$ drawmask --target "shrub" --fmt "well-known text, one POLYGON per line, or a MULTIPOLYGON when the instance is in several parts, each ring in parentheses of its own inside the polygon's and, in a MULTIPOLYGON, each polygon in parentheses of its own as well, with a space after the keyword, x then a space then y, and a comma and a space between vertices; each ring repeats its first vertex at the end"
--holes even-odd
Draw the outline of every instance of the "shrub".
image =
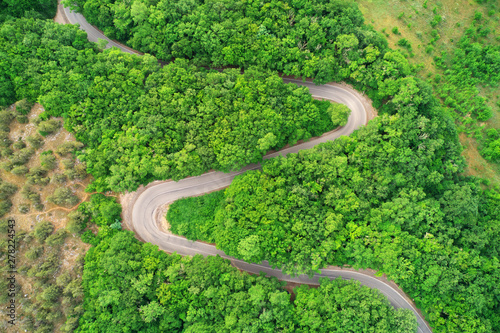
POLYGON ((22 149, 26 147, 26 145, 24 141, 22 141, 22 139, 17 140, 19 141, 14 142, 12 146, 14 149, 18 149, 18 150, 22 149))
POLYGON ((28 204, 20 204, 18 210, 21 214, 25 214, 29 212, 30 208, 30 205, 28 204))
POLYGON ((4 201, 0 201, 0 217, 1 217, 8 213, 10 210, 12 206, 12 202, 9 200, 2 200, 4 201))
POLYGON ((31 185, 35 184, 44 186, 48 184, 50 180, 50 178, 45 176, 47 176, 47 171, 45 168, 41 167, 32 167, 27 175, 27 183, 31 185))
POLYGON ((436 27, 442 20, 442 17, 439 15, 435 15, 433 19, 430 23, 432 27, 436 27))
POLYGON ((67 176, 63 174, 56 174, 53 179, 54 179, 54 181, 58 184, 62 184, 66 182, 67 180, 67 176))
POLYGON ((393 33, 397 35, 400 35, 399 29, 397 27, 393 27, 392 30, 393 33))
POLYGON ((10 161, 4 161, 0 163, 0 167, 6 171, 11 171, 14 166, 12 162, 10 161))
POLYGON ((14 119, 15 115, 12 111, 3 109, 5 110, 3 110, 0 111, 0 124, 1 124, 9 126, 12 120, 14 119))
POLYGON ((55 190, 53 194, 47 198, 48 201, 53 203, 57 205, 66 206, 72 206, 78 203, 79 201, 78 197, 71 191, 71 189, 64 187, 60 187, 55 190))
POLYGON ((29 185, 26 185, 22 188, 21 193, 22 197, 25 199, 29 200, 34 203, 41 203, 40 194, 33 190, 29 185))
POLYGON ((34 203, 34 208, 38 211, 42 211, 44 210, 44 206, 41 202, 39 203, 34 203))
POLYGON ((26 100, 28 99, 24 99, 19 101, 15 104, 16 108, 16 112, 21 115, 26 115, 30 112, 33 105, 34 104, 26 100))
POLYGON ((43 145, 44 141, 42 137, 38 135, 32 135, 34 136, 29 136, 26 140, 30 145, 32 148, 37 149, 41 147, 43 145))
POLYGON ((65 170, 66 169, 72 169, 74 167, 75 163, 76 162, 72 159, 64 159, 62 160, 62 164, 65 170))
POLYGON ((67 176, 68 179, 73 180, 75 179, 77 174, 75 170, 71 169, 69 169, 64 171, 64 175, 67 176))
POLYGON ((41 164, 45 169, 49 170, 53 170, 57 165, 57 161, 56 157, 52 154, 52 151, 47 151, 43 153, 42 154, 40 157, 41 164))
POLYGON ((397 43, 398 45, 408 49, 411 49, 412 48, 411 43, 405 38, 400 39, 397 43))
POLYGON ((61 124, 60 122, 54 119, 51 119, 46 121, 42 121, 38 124, 37 128, 39 132, 42 136, 46 136, 51 134, 53 133, 60 128, 61 124))
POLYGON ((4 200, 7 199, 15 193, 18 189, 19 188, 15 185, 7 182, 1 182, 1 179, 0 182, 0 200, 4 200))
POLYGON ((21 166, 17 166, 12 169, 11 172, 11 173, 15 175, 20 176, 26 175, 29 171, 29 170, 26 166, 22 165, 21 166))
POLYGON ((88 230, 84 232, 81 237, 82 241, 88 244, 94 245, 94 246, 98 244, 99 240, 97 238, 92 232, 91 230, 88 230))
POLYGON ((120 204, 116 200, 114 197, 107 197, 101 194, 94 194, 91 198, 90 202, 86 202, 82 204, 79 208, 83 213, 92 218, 92 222, 99 226, 110 225, 117 221, 121 221, 121 216, 122 208, 120 204))
POLYGON ((28 259, 32 261, 38 258, 43 254, 44 250, 43 246, 35 246, 26 251, 25 256, 28 259))
POLYGON ((58 246, 63 244, 65 240, 65 239, 68 235, 68 232, 64 229, 60 229, 55 232, 55 233, 51 235, 46 238, 45 243, 50 246, 58 246))
POLYGON ((12 143, 12 142, 9 138, 9 133, 6 131, 0 131, 0 146, 3 147, 9 147, 12 143))
POLYGON ((85 179, 87 176, 86 168, 86 164, 84 162, 77 164, 74 168, 74 173, 75 171, 74 177, 78 179, 85 179))
POLYGON ((54 227, 51 222, 47 221, 43 221, 39 223, 38 223, 35 228, 33 232, 34 237, 40 241, 41 242, 45 240, 53 231, 54 227))
POLYGON ((60 155, 62 156, 72 153, 76 150, 80 149, 84 146, 81 142, 71 141, 67 141, 57 148, 55 152, 60 155))
POLYGON ((89 215, 86 214, 79 209, 78 209, 68 214, 68 221, 66 227, 66 229, 70 232, 74 234, 80 234, 86 227, 87 223, 89 219, 89 215))
POLYGON ((13 151, 11 148, 7 147, 7 148, 2 149, 0 152, 1 157, 6 158, 10 157, 11 155, 12 157, 13 151))
POLYGON ((34 149, 30 148, 24 148, 20 150, 15 152, 14 151, 13 157, 12 155, 11 162, 15 165, 21 165, 27 163, 34 152, 34 149))
POLYGON ((29 121, 28 117, 25 115, 17 115, 16 118, 17 121, 22 124, 27 124, 29 121))

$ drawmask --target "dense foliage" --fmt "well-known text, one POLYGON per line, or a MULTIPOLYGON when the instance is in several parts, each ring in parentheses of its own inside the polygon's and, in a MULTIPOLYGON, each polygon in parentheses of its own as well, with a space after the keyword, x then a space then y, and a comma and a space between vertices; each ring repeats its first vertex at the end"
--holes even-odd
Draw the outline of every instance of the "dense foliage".
MULTIPOLYGON (((180 178, 201 173, 210 169, 231 170, 259 161, 267 151, 321 134, 345 123, 348 114, 336 111, 327 101, 314 101, 306 88, 284 83, 277 75, 269 72, 250 69, 243 74, 234 68, 221 72, 198 69, 181 59, 162 68, 151 56, 138 57, 112 50, 101 53, 89 47, 84 34, 75 27, 57 25, 51 22, 24 19, 6 22, 0 31, 3 60, 3 88, 0 93, 4 104, 16 96, 41 101, 50 116, 65 116, 65 127, 76 134, 76 138, 87 145, 85 152, 81 157, 87 164, 87 170, 96 178, 92 188, 99 190, 131 190, 157 179, 180 178)), ((39 133, 46 135, 56 130, 58 122, 47 120, 39 124, 39 133)))
POLYGON ((416 322, 414 314, 408 310, 395 310, 379 292, 352 282, 337 280, 333 281, 325 280, 318 289, 310 289, 305 285, 296 289, 297 300, 293 305, 290 301, 290 296, 282 287, 284 283, 276 279, 242 273, 220 257, 213 257, 168 255, 149 243, 139 243, 129 231, 116 231, 103 227, 98 235, 99 244, 89 250, 86 256, 83 283, 85 293, 83 314, 77 332, 218 332, 349 332, 353 330, 360 332, 416 332, 416 322))
MULTIPOLYGON (((500 330, 499 282, 499 194, 494 191, 483 193, 476 182, 459 176, 463 165, 454 125, 432 96, 430 87, 412 76, 412 68, 401 53, 389 50, 383 37, 364 25, 362 16, 355 6, 340 1, 276 2, 147 2, 136 0, 129 8, 121 2, 77 1, 88 18, 95 18, 106 31, 142 50, 154 53, 165 59, 182 56, 192 59, 196 64, 241 66, 247 68, 256 65, 294 75, 313 77, 319 82, 349 80, 361 90, 366 90, 384 115, 350 137, 325 144, 310 151, 266 162, 262 171, 251 172, 239 177, 225 193, 216 210, 212 237, 227 252, 248 260, 267 259, 289 272, 311 272, 327 264, 348 265, 378 269, 396 281, 420 306, 436 331, 492 332, 500 330), (131 30, 133 35, 119 34, 131 30)), ((40 99, 51 115, 65 115, 68 128, 76 132, 89 147, 85 154, 90 170, 98 176, 94 189, 134 189, 139 183, 200 172, 191 168, 185 173, 170 173, 173 166, 150 157, 149 145, 138 145, 152 123, 142 126, 133 115, 146 105, 158 106, 150 94, 168 69, 159 70, 155 59, 149 56, 139 58, 112 51, 97 54, 77 29, 34 20, 20 20, 5 24, 0 31, 0 97, 4 103, 15 98, 40 99), (102 136, 111 141, 99 151, 102 136), (116 109, 120 116, 106 117, 116 109), (109 157, 107 164, 97 164, 109 157)), ((116 244, 100 243, 94 259, 90 251, 86 285, 87 300, 82 329, 98 331, 110 328, 109 321, 119 318, 130 331, 161 315, 166 316, 166 325, 180 325, 206 312, 186 310, 185 300, 199 296, 192 290, 169 302, 182 309, 178 318, 160 308, 161 298, 174 288, 185 290, 188 279, 172 282, 156 304, 148 306, 154 298, 140 298, 136 294, 148 290, 140 281, 158 282, 158 273, 141 271, 141 280, 126 280, 123 271, 149 267, 151 261, 139 256, 140 248, 119 238, 116 244), (143 321, 135 311, 142 306, 143 321), (111 248, 109 257, 100 254, 111 248), (139 298, 133 307, 126 306, 139 298)), ((194 330, 236 324, 240 321, 236 318, 193 322, 194 330)), ((204 71, 194 70, 181 61, 169 68, 180 68, 191 78, 203 77, 204 71)), ((258 310, 250 306, 242 309, 256 324, 263 325, 258 310)), ((196 150, 186 150, 187 156, 177 156, 175 163, 186 163, 196 150)), ((265 322, 279 327, 281 317, 276 316, 265 322)), ((202 276, 210 263, 204 263, 196 274, 202 276)), ((191 236, 202 235, 209 229, 199 228, 191 236)), ((209 210, 197 225, 208 221, 209 210)), ((105 233, 114 233, 113 228, 102 227, 105 233)), ((243 301, 233 306, 248 306, 243 301)), ((232 76, 231 70, 221 75, 232 76)))
POLYGON ((318 289, 313 288, 303 285, 295 289, 296 297, 294 301, 295 307, 294 311, 295 319, 298 323, 295 332, 334 332, 338 333, 359 332, 380 332, 403 333, 416 332, 417 326, 414 315, 408 310, 395 311, 384 296, 374 289, 359 286, 359 281, 355 283, 338 278, 334 280, 322 278, 318 289))
POLYGON ((196 197, 189 197, 177 200, 170 205, 168 209, 167 220, 169 223, 169 230, 176 234, 182 235, 191 240, 204 240, 211 243, 215 242, 213 235, 214 221, 215 213, 221 204, 224 197, 224 191, 217 191, 208 194, 196 197))
POLYGON ((368 64, 374 61, 380 50, 385 48, 387 43, 383 37, 371 29, 363 28, 363 17, 353 2, 316 0, 312 1, 204 1, 200 0, 158 1, 136 0, 129 6, 118 0, 66 0, 66 4, 76 6, 92 24, 96 25, 112 38, 124 41, 134 49, 153 54, 164 60, 181 57, 191 59, 198 65, 224 66, 231 65, 246 68, 253 65, 258 65, 292 75, 316 78, 317 82, 340 81, 348 77, 349 71, 362 70, 368 64))
POLYGON ((1 22, 10 17, 17 17, 28 16, 41 18, 52 19, 56 14, 57 4, 57 0, 0 0, 0 22, 1 22))
MULTIPOLYGON (((127 7, 121 1, 95 0, 66 0, 65 2, 83 13, 89 21, 102 29, 109 36, 123 41, 135 49, 150 53, 166 60, 179 57, 192 59, 194 63, 203 65, 248 67, 254 65, 277 70, 289 75, 312 77, 320 83, 353 79, 372 89, 377 87, 377 77, 373 74, 363 82, 360 78, 368 65, 386 48, 386 41, 374 31, 363 26, 363 18, 354 3, 340 0, 332 1, 317 0, 304 2, 267 0, 263 2, 249 1, 159 1, 137 0, 127 7)), ((488 160, 500 162, 500 135, 497 128, 485 133, 476 121, 485 121, 492 116, 492 108, 487 103, 487 99, 479 95, 478 85, 497 85, 500 62, 498 46, 485 41, 492 31, 485 23, 481 13, 476 12, 473 23, 461 40, 457 42, 453 53, 444 51, 434 59, 445 74, 434 77, 436 91, 446 105, 456 110, 459 128, 481 140, 481 154, 488 160)), ((443 17, 435 12, 437 7, 433 6, 434 17, 430 24, 433 28, 431 42, 426 48, 430 54, 440 37, 439 30, 443 17)), ((397 42, 413 56, 411 45, 405 38, 397 42)), ((374 94, 374 101, 378 105, 380 99, 374 94)), ((422 8, 428 8, 426 1, 422 8)), ((399 34, 396 27, 394 33, 399 34)))
MULTIPOLYGON (((214 209, 203 212, 203 219, 211 224, 209 241, 213 241, 228 254, 249 261, 258 262, 265 259, 291 273, 310 272, 331 264, 377 269, 396 281, 417 302, 437 331, 491 332, 498 330, 500 268, 498 258, 500 238, 500 193, 493 191, 482 194, 477 182, 457 176, 463 167, 452 123, 435 114, 432 118, 407 113, 413 107, 407 107, 396 116, 381 116, 353 135, 306 151, 266 161, 261 171, 251 171, 235 179, 219 204, 211 203, 214 209)), ((196 205, 190 204, 191 216, 196 205)), ((182 204, 175 208, 183 210, 182 204)), ((206 229, 195 224, 198 229, 206 229)))

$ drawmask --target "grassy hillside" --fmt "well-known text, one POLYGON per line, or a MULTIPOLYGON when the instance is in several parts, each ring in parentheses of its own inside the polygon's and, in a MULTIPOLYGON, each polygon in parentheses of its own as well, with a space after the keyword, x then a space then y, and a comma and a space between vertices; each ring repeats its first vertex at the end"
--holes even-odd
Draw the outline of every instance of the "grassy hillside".
MULTIPOLYGON (((481 39, 483 44, 499 45, 499 36, 500 6, 497 1, 449 0, 436 1, 422 0, 357 0, 359 7, 368 23, 373 25, 376 30, 384 33, 391 47, 400 49, 405 53, 412 64, 421 65, 418 75, 438 85, 442 84, 441 78, 445 75, 443 69, 439 68, 436 57, 441 57, 443 53, 452 55, 457 48, 457 43, 474 21, 474 17, 479 12, 482 16, 481 25, 492 31, 481 39)), ((473 134, 464 132, 460 136, 460 140, 464 148, 463 156, 467 159, 468 168, 466 174, 489 179, 493 185, 500 185, 500 167, 498 161, 488 161, 479 152, 480 141, 473 134)), ((498 84, 490 85, 484 83, 477 86, 481 96, 485 98, 488 106, 492 108, 492 116, 486 121, 482 121, 477 124, 479 127, 500 129, 500 91, 498 84)))

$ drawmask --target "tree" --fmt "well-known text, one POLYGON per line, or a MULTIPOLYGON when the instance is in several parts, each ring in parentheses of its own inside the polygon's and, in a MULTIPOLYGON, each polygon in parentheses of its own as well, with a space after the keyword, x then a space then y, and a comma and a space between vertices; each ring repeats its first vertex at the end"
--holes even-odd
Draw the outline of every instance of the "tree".
POLYGON ((351 111, 350 110, 346 105, 342 104, 332 104, 327 110, 328 115, 329 115, 334 126, 344 126, 347 122, 348 117, 351 111))

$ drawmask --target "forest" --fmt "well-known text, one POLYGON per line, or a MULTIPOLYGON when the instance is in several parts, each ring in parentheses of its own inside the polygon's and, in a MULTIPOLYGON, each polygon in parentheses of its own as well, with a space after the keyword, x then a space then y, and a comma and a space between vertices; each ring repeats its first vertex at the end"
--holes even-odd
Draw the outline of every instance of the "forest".
POLYGON ((211 169, 229 171, 260 161, 266 152, 322 134, 346 123, 347 115, 337 112, 329 102, 314 100, 305 87, 284 83, 279 76, 266 70, 248 69, 242 75, 238 69, 227 69, 222 72, 195 67, 182 58, 161 68, 152 56, 138 57, 112 50, 100 52, 86 41, 85 34, 74 27, 61 26, 51 22, 28 19, 5 22, 0 34, 4 68, 0 100, 5 106, 13 99, 39 100, 46 110, 46 116, 63 116, 65 128, 74 133, 77 139, 87 146, 81 157, 96 180, 90 188, 99 191, 112 190, 116 191, 133 190, 154 180, 177 179, 200 174, 211 169))
MULTIPOLYGON (((360 80, 369 65, 387 47, 387 41, 377 32, 362 26, 364 18, 353 1, 323 1, 317 0, 304 2, 282 1, 227 1, 223 2, 207 1, 160 1, 135 0, 129 7, 120 1, 98 0, 65 0, 66 4, 82 12, 89 21, 101 29, 109 37, 120 40, 136 50, 152 54, 161 59, 187 58, 197 65, 220 67, 233 66, 244 68, 255 66, 279 71, 287 75, 313 78, 318 83, 347 80, 352 80, 363 84, 363 89, 375 89, 380 86, 376 75, 360 80)), ((492 107, 487 103, 487 99, 479 94, 480 85, 497 86, 500 60, 500 45, 487 41, 493 32, 480 12, 476 12, 471 25, 457 44, 455 51, 442 51, 434 56, 434 60, 442 75, 437 74, 434 78, 436 92, 444 104, 455 111, 459 128, 480 140, 480 152, 489 161, 500 162, 500 129, 494 127, 484 131, 481 123, 492 116, 492 107)), ((439 2, 433 5, 432 38, 426 48, 426 53, 433 53, 440 36, 439 31, 443 17, 436 9, 441 6, 439 2)), ((397 42, 413 56, 411 44, 404 38, 397 42)), ((377 104, 379 96, 371 96, 377 104)), ((431 6, 424 2, 424 9, 431 6)), ((396 28, 392 33, 400 34, 396 28)))
POLYGON ((105 226, 100 229, 95 246, 86 254, 83 278, 85 312, 81 318, 77 332, 226 332, 349 332, 362 330, 366 332, 390 332, 399 333, 416 332, 416 318, 410 310, 402 309, 397 310, 389 304, 388 300, 376 290, 360 286, 358 282, 324 279, 318 289, 303 285, 294 289, 295 300, 291 302, 291 295, 283 288, 285 283, 276 279, 241 272, 230 265, 229 261, 216 257, 170 255, 158 250, 158 246, 137 241, 130 231, 119 231, 105 226))
MULTIPOLYGON (((488 35, 479 15, 452 57, 442 54, 443 81, 451 83, 440 87, 438 77, 432 84, 416 76, 416 69, 402 51, 389 49, 385 36, 366 24, 355 3, 342 1, 228 2, 133 1, 129 7, 120 1, 67 0, 107 34, 151 55, 131 56, 115 49, 102 51, 75 26, 63 26, 28 15, 18 20, 10 18, 0 27, 0 105, 7 106, 17 101, 40 102, 46 110, 39 118, 38 135, 46 136, 58 129, 57 115, 84 146, 61 146, 61 153, 72 151, 95 178, 88 191, 130 191, 155 179, 182 178, 214 168, 227 171, 261 159, 265 151, 314 136, 342 124, 346 119, 331 119, 331 105, 313 100, 306 90, 283 83, 275 71, 292 76, 313 78, 317 83, 346 81, 371 98, 380 115, 352 135, 297 154, 265 161, 261 170, 244 173, 222 192, 173 203, 167 217, 174 231, 189 238, 214 242, 226 253, 248 261, 268 260, 288 273, 313 273, 327 265, 374 269, 397 283, 416 302, 435 332, 495 332, 500 330, 500 277, 498 255, 500 240, 500 191, 475 178, 463 176, 465 164, 452 109, 466 108, 461 115, 483 121, 491 112, 472 87, 480 82, 498 83, 498 48, 475 42, 488 35), (155 59, 176 60, 162 68, 155 59), (232 67, 221 72, 198 67, 232 67), (236 123, 237 116, 249 121, 236 123)), ((333 331, 339 317, 350 319, 342 324, 347 330, 359 331, 361 326, 376 332, 406 332, 416 330, 412 313, 394 310, 380 294, 351 282, 322 280, 319 289, 303 286, 294 290, 294 302, 278 280, 240 273, 221 258, 183 257, 165 254, 152 244, 138 242, 129 231, 121 231, 117 202, 96 194, 71 215, 67 228, 91 245, 83 269, 84 304, 71 318, 81 315, 77 332, 133 331, 256 331, 333 331)), ((5 150, 9 160, 1 166, 20 174, 30 149, 10 141, 5 150)), ((53 161, 48 153, 28 181, 38 185, 47 181, 44 171, 53 161)), ((496 159, 498 132, 488 131, 482 154, 496 159)), ((59 298, 72 296, 63 290, 63 279, 52 294, 40 298, 41 308, 59 298)), ((65 204, 72 200, 68 192, 54 193, 53 202, 65 204)), ((2 181, 7 196, 1 198, 3 205, 17 189, 2 181)), ((41 224, 41 234, 50 235, 48 224, 41 224)), ((82 294, 75 293, 71 304, 75 305, 82 294)), ((398 45, 410 48, 407 40, 398 45)))
POLYGON ((267 261, 289 273, 311 273, 328 265, 349 266, 375 269, 393 279, 416 301, 437 331, 495 332, 498 326, 498 287, 500 276, 498 257, 500 238, 500 193, 496 190, 482 191, 477 181, 458 176, 463 164, 458 145, 445 137, 454 131, 453 123, 436 116, 430 119, 420 115, 407 115, 402 112, 396 116, 380 116, 349 137, 306 151, 266 161, 261 171, 250 171, 236 178, 222 194, 214 193, 207 197, 184 199, 172 205, 167 218, 174 232, 214 243, 226 253, 249 262, 267 261), (196 206, 202 207, 197 218, 196 206), (193 224, 184 223, 188 219, 194 220, 193 224))
POLYGON ((0 0, 0 22, 13 17, 24 17, 22 16, 34 17, 42 19, 52 19, 56 14, 57 0, 0 0))

